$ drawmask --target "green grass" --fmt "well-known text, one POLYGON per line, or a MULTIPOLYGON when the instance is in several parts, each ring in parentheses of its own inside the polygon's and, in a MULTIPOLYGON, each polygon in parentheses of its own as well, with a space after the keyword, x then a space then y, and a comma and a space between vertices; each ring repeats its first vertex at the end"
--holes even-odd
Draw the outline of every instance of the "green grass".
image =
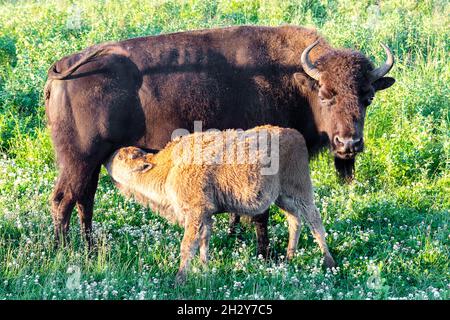
MULTIPOLYGON (((82 1, 70 1, 0 1, 0 299, 128 299, 201 298, 335 299, 450 299, 450 276, 449 259, 450 159, 449 100, 450 96, 449 23, 450 6, 448 1, 381 1, 381 7, 375 5, 378 1, 293 0, 151 1, 82 1), (44 117, 43 88, 48 67, 57 59, 98 42, 183 30, 243 24, 280 25, 287 23, 316 27, 333 45, 358 48, 380 64, 385 57, 378 42, 389 44, 398 60, 391 74, 398 80, 393 87, 378 94, 368 112, 365 131, 366 151, 357 161, 356 181, 351 185, 340 185, 336 178, 330 156, 326 152, 312 162, 312 174, 316 190, 316 199, 329 233, 328 242, 340 267, 334 272, 326 272, 320 268, 320 254, 307 229, 302 230, 298 255, 290 264, 282 260, 265 262, 255 257, 255 237, 252 227, 243 226, 240 240, 228 239, 226 217, 217 217, 212 239, 211 262, 206 270, 197 262, 185 286, 174 288, 173 283, 178 264, 181 228, 171 226, 148 210, 120 196, 103 172, 96 200, 95 227, 99 250, 91 256, 86 253, 80 238, 77 217, 73 215, 71 243, 66 249, 54 249, 48 200, 56 175, 53 153, 44 117), (68 287, 76 274, 76 268, 80 269, 80 287, 68 287)), ((272 248, 282 255, 286 251, 287 229, 283 216, 273 207, 270 229, 272 248)))

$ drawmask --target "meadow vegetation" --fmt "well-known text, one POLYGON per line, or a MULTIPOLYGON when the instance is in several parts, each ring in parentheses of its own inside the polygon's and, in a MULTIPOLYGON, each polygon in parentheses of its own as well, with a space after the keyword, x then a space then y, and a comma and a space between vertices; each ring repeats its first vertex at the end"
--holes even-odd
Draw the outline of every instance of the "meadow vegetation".
POLYGON ((450 41, 449 28, 450 5, 448 1, 296 0, 258 0, 88 1, 0 1, 0 299, 169 299, 176 298, 217 299, 450 299, 449 245, 450 175, 450 41), (378 42, 388 44, 397 59, 391 74, 397 81, 393 87, 378 94, 368 110, 365 132, 366 150, 356 161, 356 182, 343 186, 336 177, 331 156, 325 152, 312 161, 311 165, 317 203, 329 234, 328 243, 340 267, 332 271, 321 269, 321 255, 308 230, 303 229, 296 258, 288 264, 283 258, 287 244, 287 229, 283 214, 273 207, 269 228, 273 253, 278 252, 278 258, 267 262, 255 256, 255 235, 252 227, 244 224, 237 239, 227 237, 227 217, 217 216, 211 243, 211 260, 208 269, 202 268, 197 260, 185 286, 174 288, 173 281, 178 265, 182 229, 170 225, 149 210, 120 196, 103 170, 96 200, 94 226, 99 250, 89 256, 80 238, 76 212, 72 216, 71 243, 67 248, 55 249, 48 201, 57 173, 45 118, 43 91, 47 69, 55 60, 96 43, 170 32, 241 24, 270 25, 294 24, 315 27, 335 46, 359 49, 379 64, 384 61, 384 53, 378 42))

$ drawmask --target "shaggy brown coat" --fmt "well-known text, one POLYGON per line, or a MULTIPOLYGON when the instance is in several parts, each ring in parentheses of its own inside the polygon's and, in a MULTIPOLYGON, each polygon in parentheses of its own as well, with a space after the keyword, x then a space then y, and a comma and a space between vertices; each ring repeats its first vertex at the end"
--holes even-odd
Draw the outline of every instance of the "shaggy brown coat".
MULTIPOLYGON (((369 77, 375 66, 360 52, 332 48, 316 31, 296 26, 269 27, 251 26, 234 27, 183 32, 138 38, 96 45, 61 59, 53 64, 49 71, 45 91, 46 111, 58 162, 59 173, 51 201, 56 239, 66 238, 72 210, 77 205, 83 232, 91 243, 93 205, 101 164, 118 148, 132 145, 147 149, 160 149, 166 145, 175 129, 184 128, 192 132, 194 121, 202 121, 203 129, 215 128, 221 130, 235 128, 247 129, 260 125, 269 124, 296 129, 303 134, 310 156, 329 145, 335 156, 336 169, 345 177, 352 177, 355 155, 363 149, 363 127, 366 110, 376 91, 393 85, 394 79, 385 76, 375 80, 369 77), (311 50, 309 57, 320 73, 320 77, 313 78, 306 72, 301 60, 302 53, 317 39, 319 43, 311 50)), ((267 241, 267 213, 257 217, 258 251, 264 255, 267 241)))
POLYGON ((128 147, 117 150, 106 163, 106 168, 115 182, 125 194, 132 195, 170 221, 184 226, 185 231, 181 246, 181 258, 177 281, 183 281, 190 262, 199 245, 201 261, 206 263, 208 259, 208 247, 212 225, 212 215, 223 212, 233 212, 253 216, 260 215, 274 202, 285 211, 289 227, 289 242, 287 250, 287 258, 292 258, 297 246, 302 216, 310 228, 324 255, 324 265, 332 268, 335 264, 325 241, 325 232, 319 212, 314 204, 312 185, 309 172, 307 146, 302 136, 297 130, 268 126, 264 126, 245 131, 246 139, 237 139, 237 131, 211 132, 191 134, 171 143, 157 154, 152 154, 135 147, 128 147), (267 154, 276 147, 273 141, 279 141, 278 160, 278 170, 271 174, 266 175, 261 173, 267 162, 267 154), (261 139, 258 151, 251 156, 251 161, 235 161, 249 154, 249 149, 264 132, 271 138, 267 140, 266 148, 261 148, 261 139), (200 150, 203 156, 200 162, 193 162, 191 158, 183 157, 180 153, 195 149, 200 150), (228 144, 224 144, 224 134, 233 137, 228 144), (230 162, 224 159, 227 154, 232 154, 234 160, 230 162), (237 150, 246 150, 243 154, 237 150))

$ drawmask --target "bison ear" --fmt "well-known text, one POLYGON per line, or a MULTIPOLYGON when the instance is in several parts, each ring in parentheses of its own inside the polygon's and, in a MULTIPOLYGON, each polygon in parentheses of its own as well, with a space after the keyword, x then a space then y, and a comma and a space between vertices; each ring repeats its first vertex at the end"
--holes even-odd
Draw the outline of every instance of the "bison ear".
POLYGON ((383 77, 379 79, 378 79, 372 83, 373 88, 374 86, 375 91, 378 91, 386 89, 390 87, 395 83, 395 79, 391 77, 383 77))
POLYGON ((298 72, 293 75, 296 84, 302 92, 303 91, 308 91, 312 90, 314 84, 310 77, 301 72, 298 72))

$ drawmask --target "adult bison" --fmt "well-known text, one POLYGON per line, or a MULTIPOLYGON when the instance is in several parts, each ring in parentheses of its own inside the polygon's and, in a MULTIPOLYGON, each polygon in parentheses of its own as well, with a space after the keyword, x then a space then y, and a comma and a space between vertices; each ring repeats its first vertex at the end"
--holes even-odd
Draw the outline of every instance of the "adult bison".
MULTIPOLYGON (((376 69, 369 59, 359 52, 332 48, 313 30, 293 26, 273 27, 241 26, 237 27, 185 32, 138 38, 93 46, 79 53, 62 58, 49 69, 45 93, 47 115, 59 168, 59 176, 51 199, 53 220, 57 240, 67 235, 72 208, 77 205, 82 228, 90 244, 94 197, 101 165, 113 151, 123 146, 132 145, 149 149, 162 149, 169 140, 174 130, 180 128, 193 129, 194 121, 202 121, 203 128, 238 128, 245 129, 264 124, 295 128, 303 134, 311 156, 328 145, 334 154, 336 168, 342 177, 352 177, 355 155, 363 150, 363 130, 366 108, 371 102, 376 91, 390 87, 396 80, 384 76, 393 66, 393 56, 386 46, 387 63, 376 69)), ((257 218, 258 252, 265 254, 267 245, 267 212, 257 218)))

